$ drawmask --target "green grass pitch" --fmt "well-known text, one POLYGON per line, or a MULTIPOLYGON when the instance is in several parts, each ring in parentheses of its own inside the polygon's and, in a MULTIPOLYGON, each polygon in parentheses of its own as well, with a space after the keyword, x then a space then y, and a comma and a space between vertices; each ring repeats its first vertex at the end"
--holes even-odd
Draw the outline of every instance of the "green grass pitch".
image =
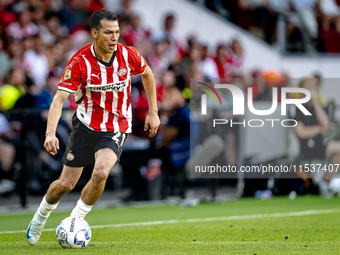
POLYGON ((76 250, 62 249, 56 241, 55 229, 61 220, 69 216, 70 212, 53 212, 47 222, 38 244, 31 247, 26 243, 25 230, 34 214, 8 215, 0 215, 0 254, 129 254, 300 254, 340 254, 340 202, 338 198, 328 200, 313 196, 304 196, 293 200, 283 197, 263 201, 250 198, 220 203, 204 204, 194 207, 184 207, 167 205, 143 207, 129 207, 106 209, 93 209, 86 218, 92 229, 92 239, 88 247, 83 250, 76 250), (10 230, 15 233, 5 233, 10 230))

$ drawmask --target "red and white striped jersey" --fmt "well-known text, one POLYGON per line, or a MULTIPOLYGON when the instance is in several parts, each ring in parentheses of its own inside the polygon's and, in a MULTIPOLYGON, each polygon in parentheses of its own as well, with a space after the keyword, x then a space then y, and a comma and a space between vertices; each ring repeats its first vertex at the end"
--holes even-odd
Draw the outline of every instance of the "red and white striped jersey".
POLYGON ((88 45, 79 50, 71 59, 66 68, 59 84, 58 89, 72 93, 75 93, 75 98, 78 105, 77 112, 77 116, 82 123, 92 130, 100 132, 114 132, 131 133, 132 118, 131 101, 131 83, 130 79, 132 75, 143 75, 147 70, 147 64, 145 60, 137 49, 133 47, 128 47, 121 44, 117 43, 114 53, 109 63, 97 59, 94 50, 94 44, 88 45))

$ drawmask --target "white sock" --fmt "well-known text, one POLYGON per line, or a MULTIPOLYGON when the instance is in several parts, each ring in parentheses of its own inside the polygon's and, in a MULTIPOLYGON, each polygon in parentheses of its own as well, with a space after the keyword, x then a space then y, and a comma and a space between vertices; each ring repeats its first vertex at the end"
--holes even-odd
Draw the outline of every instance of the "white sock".
POLYGON ((58 203, 54 204, 49 204, 46 200, 46 195, 45 195, 41 202, 39 207, 36 213, 36 216, 38 220, 42 221, 46 221, 51 213, 58 205, 58 203))
POLYGON ((92 208, 92 206, 87 205, 80 199, 78 201, 76 206, 71 213, 71 216, 74 217, 78 217, 83 218, 89 213, 92 208))

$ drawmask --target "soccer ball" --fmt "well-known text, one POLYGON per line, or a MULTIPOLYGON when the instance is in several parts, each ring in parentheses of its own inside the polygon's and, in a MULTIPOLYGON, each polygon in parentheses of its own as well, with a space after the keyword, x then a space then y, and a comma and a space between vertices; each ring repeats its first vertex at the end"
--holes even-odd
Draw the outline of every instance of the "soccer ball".
POLYGON ((56 230, 56 236, 59 243, 61 247, 66 248, 73 248, 78 249, 85 248, 91 240, 91 229, 88 223, 84 219, 77 217, 68 217, 61 221, 56 230))

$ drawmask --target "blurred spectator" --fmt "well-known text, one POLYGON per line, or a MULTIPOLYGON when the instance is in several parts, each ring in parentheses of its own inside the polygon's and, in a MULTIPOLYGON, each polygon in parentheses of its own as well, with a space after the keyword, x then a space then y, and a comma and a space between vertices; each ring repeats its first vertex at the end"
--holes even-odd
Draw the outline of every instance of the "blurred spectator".
POLYGON ((44 87, 39 95, 37 95, 36 100, 35 106, 40 109, 49 109, 50 106, 53 100, 53 98, 58 88, 58 84, 60 80, 60 78, 55 76, 53 73, 50 73, 48 77, 46 82, 46 86, 44 87))
POLYGON ((15 154, 15 147, 11 144, 7 142, 6 141, 14 136, 9 123, 3 114, 0 113, 0 180, 4 175, 4 173, 9 172, 10 169, 14 160, 15 154))
POLYGON ((316 83, 316 87, 318 99, 318 101, 322 107, 325 107, 326 106, 325 101, 320 92, 319 91, 321 87, 322 83, 322 75, 319 73, 317 72, 312 75, 315 79, 316 83))
POLYGON ((41 25, 44 23, 45 10, 43 8, 43 3, 39 1, 33 1, 29 7, 29 9, 31 12, 32 18, 32 22, 39 27, 41 25))
POLYGON ((88 0, 70 0, 69 2, 65 2, 65 3, 60 11, 60 12, 62 19, 62 24, 67 26, 71 31, 74 31, 80 28, 83 29, 86 25, 84 24, 89 24, 89 21, 90 13, 88 10, 89 5, 90 1, 88 0))
POLYGON ((299 19, 302 21, 302 25, 307 29, 307 31, 312 38, 317 38, 318 36, 318 24, 316 18, 315 12, 316 4, 316 0, 292 0, 293 6, 298 15, 299 19))
POLYGON ((15 40, 21 40, 25 37, 33 36, 37 34, 38 32, 38 28, 32 21, 32 14, 30 10, 26 9, 25 9, 19 13, 18 14, 17 22, 12 23, 8 26, 7 30, 7 34, 8 36, 12 36, 15 40))
POLYGON ((91 0, 89 5, 88 10, 92 13, 99 10, 104 9, 105 9, 105 7, 103 3, 102 4, 102 0, 91 0))
MULTIPOLYGON (((288 72, 283 71, 282 74, 283 81, 283 85, 281 86, 286 87, 294 87, 292 83, 292 79, 289 74, 288 72)), ((296 98, 295 93, 287 93, 286 96, 287 98, 291 99, 296 98)))
POLYGON ((340 53, 340 14, 339 3, 332 0, 319 0, 318 9, 318 14, 322 27, 321 33, 320 34, 323 41, 323 47, 324 51, 334 53, 340 53))
POLYGON ((44 44, 48 46, 53 46, 57 41, 60 37, 64 37, 66 36, 68 31, 66 27, 63 27, 60 25, 61 23, 59 16, 57 13, 47 13, 45 19, 45 24, 40 25, 39 28, 39 33, 42 39, 44 44))
POLYGON ((15 69, 10 72, 8 80, 8 84, 3 85, 1 86, 0 84, 0 109, 4 111, 12 109, 17 101, 25 92, 24 85, 25 87, 25 80, 26 80, 24 71, 23 70, 18 68, 19 69, 15 69))
POLYGON ((8 179, 11 179, 11 175, 10 171, 15 157, 16 151, 14 145, 7 141, 13 139, 14 135, 7 120, 4 115, 0 113, 0 195, 5 193, 10 192, 15 189, 15 182, 8 179))
POLYGON ((275 35, 277 15, 277 13, 271 8, 270 1, 266 0, 239 0, 239 4, 241 8, 250 10, 252 12, 253 18, 252 26, 254 26, 260 28, 263 33, 262 38, 267 42, 271 44, 274 40, 273 39, 275 35))
POLYGON ((269 1, 269 5, 271 9, 277 13, 284 14, 288 14, 290 12, 291 4, 291 0, 267 0, 269 1))
POLYGON ((53 71, 53 72, 57 74, 60 78, 67 64, 68 58, 70 54, 72 54, 73 50, 70 51, 70 45, 71 37, 67 37, 57 42, 56 43, 53 47, 46 51, 46 56, 48 60, 49 64, 49 70, 53 71))
POLYGON ((163 41, 155 42, 153 49, 154 49, 154 52, 150 53, 148 57, 147 56, 147 60, 154 73, 156 79, 160 80, 161 78, 160 76, 166 72, 168 67, 170 63, 170 61, 166 54, 170 46, 170 41, 166 40, 163 41))
POLYGON ((243 48, 239 41, 235 39, 234 39, 231 44, 229 49, 223 44, 219 44, 217 47, 215 61, 217 68, 219 76, 219 78, 225 78, 238 77, 243 75, 243 48))
MULTIPOLYGON (((162 109, 168 108, 169 114, 167 120, 164 124, 163 133, 163 138, 162 147, 168 149, 169 151, 170 160, 172 165, 172 169, 167 170, 171 172, 177 176, 176 184, 179 188, 181 197, 184 198, 185 196, 184 192, 185 176, 184 167, 190 156, 190 114, 189 110, 185 105, 185 100, 178 88, 174 86, 166 87, 166 96, 164 100, 166 107, 162 109)), ((168 161, 165 157, 164 162, 168 161)))
POLYGON ((6 77, 8 74, 10 70, 9 60, 9 56, 7 52, 5 51, 5 47, 3 39, 0 36, 0 76, 2 77, 6 77))
POLYGON ((263 74, 265 79, 266 87, 266 92, 264 96, 262 97, 266 98, 267 96, 267 100, 273 101, 272 100, 273 94, 272 92, 274 87, 278 88, 277 89, 278 97, 278 102, 281 102, 281 87, 285 84, 285 80, 283 75, 281 73, 274 69, 266 69, 263 74))
MULTIPOLYGON (((273 87, 279 87, 280 87, 284 85, 286 80, 284 76, 277 71, 273 69, 269 69, 263 72, 257 70, 252 73, 252 84, 245 87, 245 88, 247 92, 249 87, 252 88, 252 95, 253 101, 272 101, 273 95, 273 87)), ((281 92, 280 88, 278 88, 278 102, 282 101, 281 100, 281 92)))
POLYGON ((194 64, 200 66, 201 56, 201 47, 199 44, 195 43, 190 47, 189 48, 188 56, 182 60, 181 65, 183 71, 184 73, 189 66, 194 64))
MULTIPOLYGON (((36 190, 40 189, 39 183, 41 171, 60 171, 60 164, 55 164, 42 150, 42 144, 47 110, 57 89, 56 85, 70 56, 82 46, 93 42, 87 28, 89 13, 97 10, 107 8, 118 11, 121 34, 120 40, 139 49, 146 58, 155 75, 156 81, 158 101, 169 115, 164 117, 170 122, 165 126, 166 136, 164 142, 165 148, 183 140, 185 117, 182 113, 188 111, 178 102, 183 100, 183 95, 188 102, 196 95, 190 89, 190 78, 233 78, 246 76, 243 63, 245 53, 241 42, 237 39, 230 38, 228 44, 219 44, 216 51, 216 56, 209 56, 208 45, 199 44, 195 35, 190 35, 187 40, 189 46, 185 50, 175 32, 176 18, 174 14, 165 14, 163 28, 159 31, 148 31, 142 27, 142 17, 135 14, 132 8, 133 0, 121 0, 121 7, 117 6, 115 1, 92 0, 20 1, 7 0, 0 2, 0 30, 1 34, 0 45, 0 109, 5 110, 22 107, 35 112, 28 118, 30 123, 39 126, 27 129, 31 145, 30 156, 38 162, 29 161, 29 168, 34 172, 31 185, 36 190), (169 132, 177 129, 177 134, 169 132), (182 118, 180 123, 175 121, 182 118), (171 141, 171 134, 175 136, 171 141), (2 80, 6 81, 4 86, 2 80)), ((288 49, 299 51, 306 48, 302 33, 308 27, 309 37, 316 38, 319 33, 324 37, 326 50, 334 52, 340 51, 339 34, 337 30, 339 9, 334 7, 334 0, 235 0, 225 1, 205 1, 233 22, 261 37, 269 43, 275 43, 275 30, 276 18, 279 14, 287 20, 288 49), (315 13, 317 6, 320 29, 328 31, 318 31, 315 13)), ((258 70, 251 73, 252 81, 246 88, 253 87, 253 101, 272 101, 272 87, 289 86, 278 72, 263 72, 258 70)), ((144 121, 148 106, 146 96, 138 78, 133 81, 131 90, 134 115, 134 135, 141 137, 147 134, 143 131, 144 121)), ((229 133, 224 137, 226 144, 225 155, 229 164, 236 164, 237 132, 233 130, 224 130, 229 133)), ((230 109, 232 104, 231 94, 226 90, 222 90, 220 95, 226 110, 230 109)), ((63 107, 73 109, 77 107, 72 96, 63 107)), ((319 104, 324 107, 324 102, 318 93, 319 104)), ((61 131, 62 136, 67 138, 67 132, 61 131)), ((239 79, 234 81, 243 84, 243 80, 239 79)), ((222 118, 232 118, 226 115, 222 118)), ((295 96, 292 92, 289 96, 295 96)), ((209 109, 214 107, 209 105, 209 109)))
POLYGON ((8 65, 10 69, 21 67, 21 68, 26 66, 23 60, 24 46, 22 42, 23 41, 19 41, 15 40, 11 37, 7 37, 6 40, 6 48, 8 51, 9 57, 10 57, 8 65))
POLYGON ((323 29, 327 31, 329 30, 331 25, 333 24, 337 32, 340 33, 340 9, 336 1, 334 0, 317 0, 321 18, 322 24, 323 29))
POLYGON ((124 37, 125 42, 127 46, 132 46, 136 47, 137 43, 143 41, 148 40, 150 34, 151 33, 141 28, 141 19, 139 15, 134 15, 131 19, 130 23, 130 27, 128 28, 124 37))
POLYGON ((60 79, 52 75, 47 79, 47 84, 42 91, 40 95, 36 95, 36 91, 32 81, 26 81, 25 91, 25 95, 18 99, 16 103, 12 114, 12 118, 18 122, 20 122, 22 127, 21 131, 21 135, 27 139, 27 144, 28 148, 23 148, 27 154, 26 165, 28 173, 28 180, 30 191, 34 194, 41 192, 43 188, 40 181, 42 176, 48 176, 52 177, 54 173, 59 173, 62 168, 62 164, 61 159, 66 148, 66 144, 69 136, 69 132, 62 118, 57 127, 56 133, 60 143, 60 149, 55 157, 50 155, 43 149, 43 142, 45 138, 46 124, 48 109, 52 100, 53 95, 56 91, 60 79))
MULTIPOLYGON (((35 101, 34 106, 39 109, 45 110, 46 111, 42 111, 44 121, 45 120, 47 119, 48 110, 53 100, 54 96, 58 89, 58 84, 60 80, 60 77, 55 74, 56 73, 50 72, 46 82, 46 86, 44 87, 39 95, 35 96, 35 101)), ((63 108, 71 110, 73 110, 77 108, 73 94, 64 102, 63 108)))
POLYGON ((270 44, 275 44, 277 40, 277 32, 284 33, 284 29, 277 31, 276 26, 283 28, 285 23, 286 30, 285 34, 286 38, 286 50, 290 52, 313 52, 317 51, 332 52, 340 52, 340 0, 234 0, 230 1, 210 0, 206 0, 206 6, 226 18, 235 23, 242 28, 247 30, 253 35, 262 39, 270 44))
POLYGON ((329 124, 329 119, 324 109, 320 104, 318 99, 317 84, 317 80, 314 78, 308 78, 300 81, 300 87, 307 89, 311 92, 311 100, 303 106, 313 115, 308 116, 304 115, 297 109, 295 118, 298 122, 298 125, 294 128, 297 136, 300 140, 301 153, 304 158, 310 159, 312 158, 327 159, 333 164, 340 163, 340 142, 334 141, 330 141, 327 145, 324 141, 323 136, 327 131, 329 124))
MULTIPOLYGON (((134 0, 121 0, 121 4, 120 7, 117 12, 122 18, 123 19, 128 21, 129 22, 132 18, 134 15, 134 13, 132 9, 132 5, 134 0)), ((110 9, 115 9, 115 11, 117 7, 112 5, 110 9)))
POLYGON ((216 64, 216 63, 212 57, 208 55, 209 50, 207 45, 202 45, 201 50, 201 54, 200 71, 204 76, 205 77, 211 79, 220 77, 219 76, 218 70, 216 64))
POLYGON ((27 69, 30 73, 31 74, 35 84, 40 88, 44 87, 46 82, 46 79, 48 75, 49 71, 48 59, 44 53, 44 45, 40 36, 38 35, 34 37, 34 48, 32 49, 28 49, 24 54, 24 61, 27 63, 28 67, 27 69))
POLYGON ((230 48, 227 52, 227 60, 226 69, 229 74, 236 76, 242 76, 244 73, 243 64, 244 52, 243 47, 239 40, 234 38, 231 42, 230 48))
POLYGON ((175 17, 174 14, 167 14, 164 21, 164 26, 162 30, 155 32, 152 36, 152 40, 155 41, 163 41, 165 40, 170 42, 170 46, 169 50, 167 50, 166 54, 171 63, 177 63, 179 62, 181 57, 180 56, 181 51, 183 51, 180 41, 177 37, 174 32, 175 21, 175 17))
MULTIPOLYGON (((29 110, 35 107, 36 103, 36 98, 35 96, 38 90, 36 86, 34 86, 33 81, 29 76, 25 76, 25 85, 21 86, 22 87, 21 96, 16 102, 13 108, 17 110, 15 114, 14 115, 14 119, 18 120, 19 121, 23 121, 23 118, 26 118, 22 112, 19 112, 26 108, 29 110)), ((29 116, 28 119, 33 119, 36 114, 36 112, 35 112, 29 116)))
POLYGON ((228 77, 228 73, 226 69, 227 57, 226 46, 225 48, 224 44, 219 44, 217 47, 215 60, 219 76, 219 78, 224 78, 228 77))
MULTIPOLYGON (((144 138, 149 139, 149 137, 144 131, 144 122, 148 112, 148 102, 146 93, 142 84, 138 84, 138 89, 136 85, 132 87, 132 105, 134 114, 133 117, 133 132, 136 136, 144 138)), ((173 71, 168 71, 162 76, 163 80, 163 85, 161 80, 156 80, 156 87, 157 101, 158 105, 163 99, 164 95, 164 88, 168 82, 172 82, 176 78, 172 77, 173 71)))
POLYGON ((248 88, 252 88, 252 97, 253 101, 262 101, 265 96, 264 96, 266 93, 266 86, 264 77, 261 71, 257 70, 255 71, 253 71, 252 75, 253 81, 252 79, 252 84, 245 87, 246 92, 248 92, 248 88))
POLYGON ((15 1, 13 0, 9 0, 5 1, 0 1, 0 31, 1 33, 5 32, 5 31, 9 24, 10 24, 16 21, 16 16, 12 9, 12 7, 15 1))
MULTIPOLYGON (((329 127, 329 119, 324 109, 319 103, 317 89, 317 80, 314 78, 308 78, 300 81, 300 87, 307 89, 311 92, 311 100, 304 105, 311 114, 309 117, 303 114, 297 108, 295 118, 298 122, 298 124, 294 129, 296 134, 300 141, 300 152, 304 159, 326 159, 332 164, 340 164, 340 141, 332 141, 326 142, 325 135, 329 127)), ((318 173, 316 177, 314 177, 315 181, 319 186, 320 192, 326 197, 330 197, 329 186, 328 181, 329 183, 337 172, 332 170, 321 173, 318 173)))
MULTIPOLYGON (((196 63, 194 63, 189 66, 183 74, 185 81, 185 88, 190 88, 190 79, 201 78, 203 78, 203 74, 200 72, 199 65, 196 63)), ((190 96, 185 96, 186 99, 190 98, 190 96)))

